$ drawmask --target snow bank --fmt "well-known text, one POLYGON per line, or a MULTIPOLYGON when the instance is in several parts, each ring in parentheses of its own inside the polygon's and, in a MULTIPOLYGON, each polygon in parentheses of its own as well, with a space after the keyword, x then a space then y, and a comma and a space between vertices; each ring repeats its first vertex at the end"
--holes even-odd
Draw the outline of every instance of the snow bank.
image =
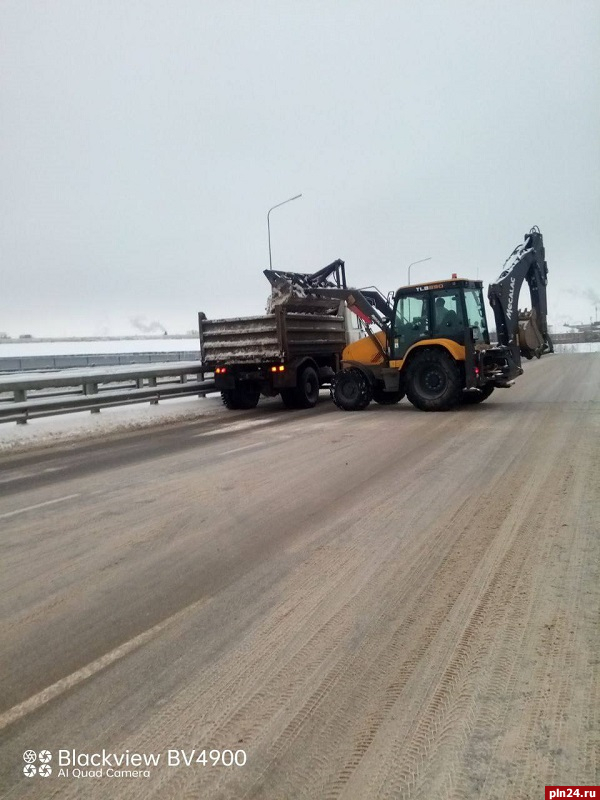
POLYGON ((98 414, 85 411, 31 420, 25 425, 18 425, 13 422, 0 424, 0 453, 15 452, 58 444, 88 439, 97 439, 113 433, 143 429, 186 420, 193 421, 199 418, 224 413, 220 396, 212 395, 206 398, 191 397, 170 399, 158 405, 143 404, 103 409, 98 414))

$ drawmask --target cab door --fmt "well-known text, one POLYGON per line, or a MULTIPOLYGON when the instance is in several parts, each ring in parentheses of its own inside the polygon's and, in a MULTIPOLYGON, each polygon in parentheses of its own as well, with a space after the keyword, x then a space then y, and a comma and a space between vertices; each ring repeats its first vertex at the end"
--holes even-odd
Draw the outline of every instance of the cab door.
POLYGON ((462 288, 456 287, 442 289, 431 290, 432 318, 432 337, 450 339, 464 346, 466 324, 462 288))
POLYGON ((396 296, 394 312, 394 326, 392 338, 392 359, 403 359, 407 350, 416 342, 430 337, 429 292, 415 292, 396 296))

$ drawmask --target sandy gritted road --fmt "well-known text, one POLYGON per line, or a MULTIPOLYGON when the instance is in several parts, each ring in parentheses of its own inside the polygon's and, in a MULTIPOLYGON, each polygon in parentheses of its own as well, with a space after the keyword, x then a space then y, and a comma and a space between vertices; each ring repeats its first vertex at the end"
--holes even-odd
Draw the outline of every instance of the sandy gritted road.
POLYGON ((3 458, 0 488, 2 669, 0 726, 2 797, 16 798, 388 798, 542 798, 545 784, 597 784, 600 770, 600 354, 551 356, 529 364, 514 389, 496 392, 486 404, 445 414, 424 414, 405 403, 344 415, 324 399, 313 412, 287 412, 271 401, 250 413, 233 413, 143 433, 3 458), (82 775, 60 773, 59 750, 89 754, 160 756, 147 775, 114 777, 115 763, 80 767, 82 775), (236 751, 244 766, 168 764, 168 750, 236 751), (49 750, 53 759, 25 777, 23 752, 49 750), (84 777, 100 768, 103 777, 84 777))

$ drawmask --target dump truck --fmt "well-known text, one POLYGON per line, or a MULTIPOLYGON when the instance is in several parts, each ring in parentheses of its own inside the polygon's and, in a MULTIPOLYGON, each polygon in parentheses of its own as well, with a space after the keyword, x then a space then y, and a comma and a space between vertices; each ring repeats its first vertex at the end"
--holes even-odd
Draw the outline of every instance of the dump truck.
POLYGON ((356 318, 345 310, 345 304, 337 298, 316 297, 311 292, 324 289, 346 290, 345 262, 338 259, 315 273, 299 273, 265 269, 264 273, 272 287, 265 315, 209 320, 201 311, 199 318, 200 352, 204 370, 214 372, 216 390, 220 391, 224 405, 229 409, 250 409, 256 406, 261 395, 267 397, 281 396, 283 403, 289 408, 311 408, 317 403, 320 388, 328 385, 341 366, 341 355, 346 346, 362 334, 356 318))

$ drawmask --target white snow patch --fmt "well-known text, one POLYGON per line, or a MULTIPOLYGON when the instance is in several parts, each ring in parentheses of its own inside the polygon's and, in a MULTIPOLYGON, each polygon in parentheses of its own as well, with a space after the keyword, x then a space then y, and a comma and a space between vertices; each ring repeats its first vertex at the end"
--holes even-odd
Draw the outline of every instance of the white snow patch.
POLYGON ((194 437, 204 437, 240 431, 272 423, 273 421, 277 420, 277 417, 269 417, 256 420, 251 420, 234 423, 212 430, 196 434, 194 434, 194 437))

